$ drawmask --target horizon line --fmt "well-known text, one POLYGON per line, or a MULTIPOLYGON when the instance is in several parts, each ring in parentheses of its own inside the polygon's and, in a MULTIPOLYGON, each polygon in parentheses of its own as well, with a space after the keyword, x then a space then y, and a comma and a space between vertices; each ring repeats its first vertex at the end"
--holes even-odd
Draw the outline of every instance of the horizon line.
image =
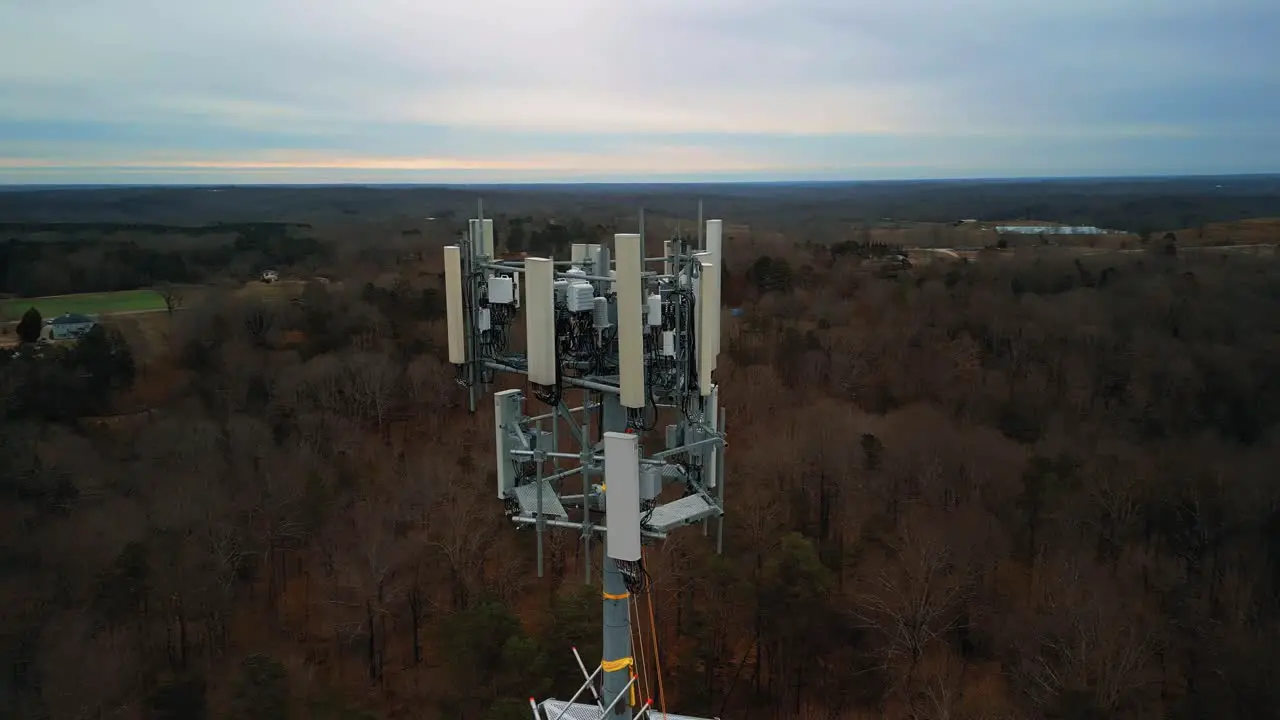
POLYGON ((155 188, 262 188, 281 187, 304 188, 457 188, 482 187, 615 186, 804 185, 897 184, 944 182, 997 182, 1131 180, 1155 180, 1232 178, 1239 179, 1280 178, 1280 171, 1268 172, 1202 173, 1146 173, 1055 175, 984 175, 907 178, 859 179, 847 178, 797 179, 609 180, 478 180, 454 182, 373 181, 326 182, 322 181, 194 182, 190 181, 144 182, 113 181, 95 182, 11 182, 0 179, 0 187, 11 191, 34 189, 155 188))

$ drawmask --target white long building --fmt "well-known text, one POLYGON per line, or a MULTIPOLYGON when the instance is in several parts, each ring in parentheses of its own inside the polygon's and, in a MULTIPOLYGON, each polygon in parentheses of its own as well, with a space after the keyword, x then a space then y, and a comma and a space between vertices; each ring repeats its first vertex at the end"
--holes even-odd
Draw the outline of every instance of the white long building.
POLYGON ((1001 233, 1037 235, 1041 234, 1050 235, 1098 235, 1125 234, 1120 231, 1109 230, 1091 226, 1052 226, 1030 225, 1025 226, 1017 225, 1002 225, 994 227, 997 233, 1001 233))

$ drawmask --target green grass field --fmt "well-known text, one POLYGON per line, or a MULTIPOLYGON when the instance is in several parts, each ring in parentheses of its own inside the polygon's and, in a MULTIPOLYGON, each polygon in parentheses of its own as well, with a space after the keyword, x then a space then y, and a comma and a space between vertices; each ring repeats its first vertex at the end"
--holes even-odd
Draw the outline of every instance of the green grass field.
POLYGON ((46 320, 67 313, 94 314, 104 315, 112 313, 165 310, 164 299, 153 290, 130 290, 115 292, 78 294, 32 298, 20 298, 0 300, 0 321, 17 321, 31 307, 35 307, 46 320))

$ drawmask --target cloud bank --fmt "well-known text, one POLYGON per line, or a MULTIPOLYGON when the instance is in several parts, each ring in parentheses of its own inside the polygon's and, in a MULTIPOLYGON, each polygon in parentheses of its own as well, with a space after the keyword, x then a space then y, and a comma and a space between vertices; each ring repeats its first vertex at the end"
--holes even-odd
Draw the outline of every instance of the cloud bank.
POLYGON ((1272 0, 1045 0, 902 0, 877 4, 830 0, 466 0, 223 0, 212 4, 144 0, 0 0, 0 182, 511 181, 572 179, 633 180, 680 178, 776 179, 1265 172, 1280 171, 1280 9, 1272 0))

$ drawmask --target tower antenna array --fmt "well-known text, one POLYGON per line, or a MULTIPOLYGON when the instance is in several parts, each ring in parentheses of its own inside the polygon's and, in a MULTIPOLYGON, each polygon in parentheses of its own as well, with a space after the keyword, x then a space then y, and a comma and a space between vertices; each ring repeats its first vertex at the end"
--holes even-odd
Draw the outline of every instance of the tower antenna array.
POLYGON ((715 519, 717 553, 723 546, 725 414, 713 376, 720 347, 722 220, 702 220, 701 202, 696 244, 678 235, 662 242, 662 255, 646 258, 644 213, 639 214, 639 233, 618 233, 610 244, 573 243, 569 260, 544 257, 502 258, 495 249, 493 223, 480 203, 457 244, 444 247, 449 362, 456 366, 457 380, 468 389, 470 411, 496 385, 498 374, 525 376, 528 387, 493 391, 497 498, 516 527, 532 527, 537 547, 537 573, 542 578, 544 533, 558 529, 577 531, 585 545, 586 581, 591 579, 591 541, 603 534, 603 656, 592 673, 573 650, 585 682, 568 701, 529 699, 534 720, 608 720, 656 715, 676 720, 698 720, 664 712, 639 695, 644 648, 632 644, 631 604, 648 591, 650 576, 644 564, 643 545, 659 542, 681 527, 700 524, 707 535, 709 520, 715 519), (514 346, 520 323, 526 332, 523 350, 514 346))

